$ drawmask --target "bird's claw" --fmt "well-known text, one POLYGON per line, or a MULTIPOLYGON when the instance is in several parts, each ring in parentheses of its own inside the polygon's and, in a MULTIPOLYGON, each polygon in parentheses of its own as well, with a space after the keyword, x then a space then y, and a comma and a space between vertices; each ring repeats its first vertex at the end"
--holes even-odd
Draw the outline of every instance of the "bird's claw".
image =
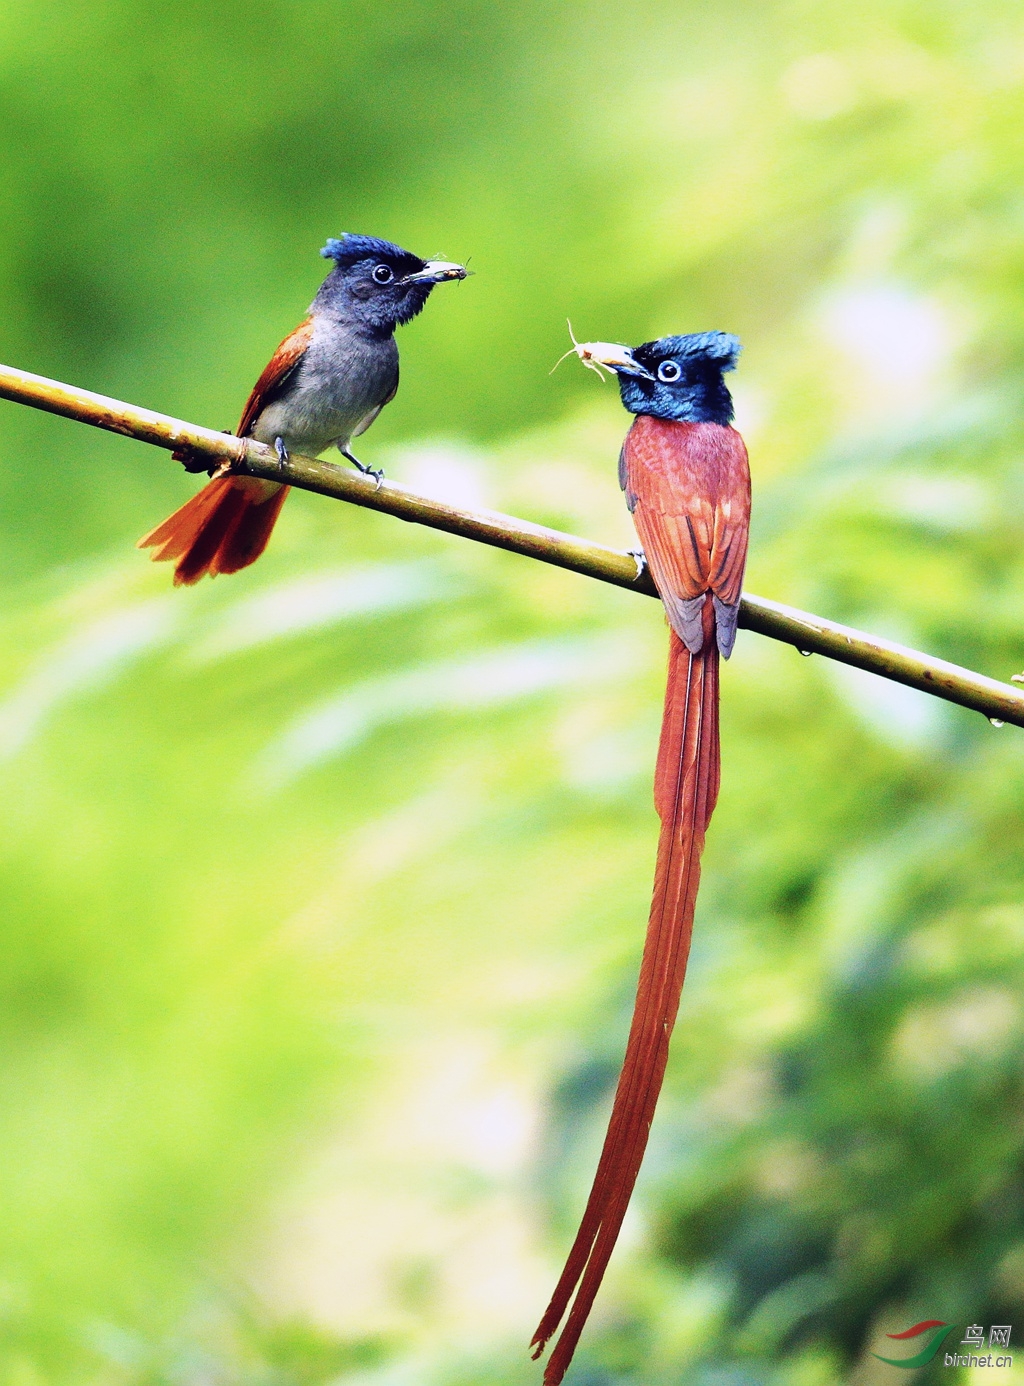
POLYGON ((364 475, 374 478, 375 482, 375 492, 379 490, 384 479, 384 473, 382 469, 378 469, 361 464, 357 462, 356 465, 360 472, 364 475))
POLYGON ((377 469, 362 463, 353 455, 349 451, 342 450, 342 455, 346 457, 361 473, 373 477, 376 483, 375 490, 379 490, 384 478, 384 473, 382 469, 377 469))
POLYGON ((642 577, 648 566, 645 554, 643 549, 629 549, 629 555, 634 558, 637 570, 634 580, 638 580, 642 577))
POLYGON ((277 456, 279 469, 285 470, 289 459, 289 455, 282 437, 278 436, 274 442, 274 449, 277 456))

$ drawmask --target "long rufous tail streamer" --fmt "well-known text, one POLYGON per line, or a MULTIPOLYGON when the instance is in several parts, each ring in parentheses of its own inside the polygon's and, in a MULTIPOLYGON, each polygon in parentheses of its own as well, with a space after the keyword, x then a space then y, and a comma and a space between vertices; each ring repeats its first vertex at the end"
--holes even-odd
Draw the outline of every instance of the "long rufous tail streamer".
POLYGON ((670 1036, 676 1019, 689 951, 705 833, 717 799, 720 769, 718 710, 719 661, 712 596, 708 593, 703 610, 704 643, 700 653, 690 654, 676 633, 671 631, 667 689, 655 781, 655 804, 662 821, 652 903, 630 1033, 603 1150, 581 1226, 553 1296, 534 1337, 535 1358, 558 1328, 575 1290, 577 1296, 544 1372, 544 1386, 557 1386, 563 1379, 610 1259, 641 1164, 666 1067, 670 1036))

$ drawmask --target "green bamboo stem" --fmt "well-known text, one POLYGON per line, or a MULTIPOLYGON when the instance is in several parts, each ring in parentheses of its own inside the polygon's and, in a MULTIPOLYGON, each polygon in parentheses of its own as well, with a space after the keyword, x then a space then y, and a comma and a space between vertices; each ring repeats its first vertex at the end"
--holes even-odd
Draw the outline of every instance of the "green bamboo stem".
MULTIPOLYGON (((658 595, 647 571, 638 576, 632 554, 496 512, 463 510, 386 480, 378 487, 372 478, 346 467, 294 454, 282 468, 273 450, 250 439, 241 439, 0 364, 0 397, 170 449, 185 447, 209 460, 212 467, 227 462, 234 470, 288 484, 511 551, 654 597, 658 595)), ((820 654, 972 709, 995 721, 1024 726, 1024 690, 832 621, 747 593, 742 599, 740 626, 794 646, 802 652, 820 654)))

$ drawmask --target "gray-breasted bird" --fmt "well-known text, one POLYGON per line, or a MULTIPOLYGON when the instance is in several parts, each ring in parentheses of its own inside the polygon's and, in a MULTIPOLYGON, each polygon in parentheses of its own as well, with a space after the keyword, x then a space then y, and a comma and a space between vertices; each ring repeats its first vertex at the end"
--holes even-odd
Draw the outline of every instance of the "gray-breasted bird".
MULTIPOLYGON (((390 242, 375 237, 347 234, 329 240, 320 254, 336 262, 316 296, 307 318, 281 342, 253 389, 243 411, 237 433, 275 447, 283 465, 291 451, 314 457, 334 445, 356 466, 380 478, 382 474, 364 466, 349 451, 350 440, 366 430, 398 390, 399 358, 393 331, 419 314, 436 283, 464 279, 468 273, 461 264, 424 260, 390 242)), ((289 486, 243 474, 216 476, 199 493, 138 542, 139 548, 153 548, 153 561, 176 561, 174 585, 194 585, 204 574, 232 573, 254 562, 265 549, 289 486)), ((188 466, 189 456, 175 453, 188 466)))

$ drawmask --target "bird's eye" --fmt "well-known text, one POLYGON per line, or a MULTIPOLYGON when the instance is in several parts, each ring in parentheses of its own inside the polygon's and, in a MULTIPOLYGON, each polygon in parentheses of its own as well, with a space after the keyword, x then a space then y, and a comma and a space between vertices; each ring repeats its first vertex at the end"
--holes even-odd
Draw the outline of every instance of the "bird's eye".
POLYGON ((659 380, 666 383, 671 383, 676 381, 680 378, 681 372, 678 363, 672 360, 666 360, 659 365, 657 373, 659 380))
POLYGON ((394 274, 390 267, 384 264, 379 264, 374 269, 372 273, 373 279, 379 284, 386 284, 391 282, 394 278, 394 274))

